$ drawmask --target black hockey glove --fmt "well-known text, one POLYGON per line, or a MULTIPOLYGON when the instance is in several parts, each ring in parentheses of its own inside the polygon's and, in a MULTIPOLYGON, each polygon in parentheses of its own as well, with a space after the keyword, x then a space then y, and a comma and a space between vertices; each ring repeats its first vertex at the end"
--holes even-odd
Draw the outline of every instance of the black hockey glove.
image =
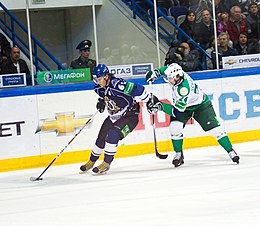
POLYGON ((153 114, 159 111, 160 109, 160 111, 163 110, 163 107, 161 103, 157 97, 153 95, 149 100, 146 105, 147 109, 147 111, 151 114, 153 114))
POLYGON ((146 80, 149 84, 149 82, 153 82, 159 78, 160 77, 160 73, 158 69, 154 69, 153 71, 148 71, 146 74, 146 80))
POLYGON ((105 109, 106 104, 105 103, 104 99, 100 98, 99 97, 98 102, 96 105, 97 110, 101 113, 103 113, 105 109))

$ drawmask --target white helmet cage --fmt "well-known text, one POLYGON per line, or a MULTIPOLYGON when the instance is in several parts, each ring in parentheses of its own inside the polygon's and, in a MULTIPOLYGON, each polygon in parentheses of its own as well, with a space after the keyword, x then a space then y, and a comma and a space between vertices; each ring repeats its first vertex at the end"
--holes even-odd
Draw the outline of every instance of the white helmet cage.
POLYGON ((166 75, 164 79, 168 82, 168 78, 178 79, 179 77, 183 77, 184 75, 184 71, 183 71, 181 66, 176 63, 173 63, 169 65, 167 69, 166 69, 164 73, 166 74, 164 75, 166 75))

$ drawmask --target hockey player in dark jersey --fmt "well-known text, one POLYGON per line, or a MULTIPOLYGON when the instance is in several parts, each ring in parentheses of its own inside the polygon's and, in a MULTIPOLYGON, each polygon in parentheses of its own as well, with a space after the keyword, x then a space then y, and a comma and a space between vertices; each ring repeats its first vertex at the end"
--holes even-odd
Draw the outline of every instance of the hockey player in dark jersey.
POLYGON ((119 141, 126 137, 131 132, 132 132, 138 123, 139 107, 140 109, 138 101, 148 102, 149 98, 149 95, 145 89, 144 86, 132 83, 121 78, 116 78, 113 74, 109 73, 107 66, 103 64, 98 64, 93 71, 93 79, 96 84, 94 88, 99 97, 98 102, 96 106, 100 113, 104 112, 105 108, 107 108, 108 116, 104 121, 101 127, 90 157, 88 162, 80 167, 81 171, 86 172, 91 168, 94 174, 102 174, 108 171, 116 153, 119 141), (104 150, 104 161, 98 166, 94 167, 95 163, 103 152, 104 150))

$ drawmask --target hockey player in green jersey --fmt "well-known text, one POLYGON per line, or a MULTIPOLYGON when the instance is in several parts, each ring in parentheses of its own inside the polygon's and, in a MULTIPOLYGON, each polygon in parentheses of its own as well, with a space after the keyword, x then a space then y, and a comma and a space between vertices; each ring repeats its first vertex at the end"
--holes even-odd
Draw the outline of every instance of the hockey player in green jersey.
POLYGON ((232 161, 238 164, 240 159, 239 157, 233 148, 231 143, 226 133, 222 128, 217 118, 211 102, 208 97, 196 83, 192 79, 189 75, 182 70, 181 66, 173 62, 172 64, 147 72, 146 77, 146 82, 153 82, 161 76, 164 76, 164 80, 171 86, 173 103, 172 105, 159 101, 157 97, 153 96, 147 103, 147 109, 149 113, 154 113, 158 111, 162 111, 171 116, 170 119, 170 125, 169 127, 173 146, 175 153, 172 163, 176 168, 184 163, 183 148, 183 134, 182 132, 188 120, 192 117, 198 122, 204 131, 208 132, 217 139, 218 142, 227 152, 232 161))

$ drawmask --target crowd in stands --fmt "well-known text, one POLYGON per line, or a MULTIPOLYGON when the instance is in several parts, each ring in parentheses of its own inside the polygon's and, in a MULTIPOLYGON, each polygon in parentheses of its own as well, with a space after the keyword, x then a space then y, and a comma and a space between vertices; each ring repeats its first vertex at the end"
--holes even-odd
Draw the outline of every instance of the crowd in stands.
MULTIPOLYGON (((216 57, 215 42, 217 41, 218 51, 219 67, 222 68, 222 57, 227 56, 237 55, 254 54, 259 53, 260 35, 260 2, 247 0, 248 1, 228 0, 230 1, 220 0, 215 0, 216 24, 218 37, 216 41, 214 38, 214 22, 212 18, 212 6, 211 1, 203 0, 198 1, 186 1, 184 6, 188 8, 184 22, 180 26, 180 28, 199 44, 209 55, 213 59, 207 59, 207 69, 216 69, 216 57)), ((182 40, 187 41, 186 36, 182 40)), ((178 38, 181 38, 179 34, 178 38)))
MULTIPOLYGON (((216 57, 215 42, 217 42, 219 65, 222 69, 222 57, 226 56, 252 54, 260 53, 260 0, 214 0, 216 20, 217 34, 218 36, 216 41, 214 38, 214 25, 212 7, 212 0, 157 0, 157 7, 165 8, 168 13, 168 16, 175 16, 172 12, 176 13, 177 9, 186 9, 184 21, 178 25, 185 33, 180 32, 176 35, 176 39, 170 47, 166 57, 165 63, 174 62, 182 64, 181 61, 185 60, 185 65, 190 65, 190 67, 183 69, 187 71, 194 71, 204 69, 216 69, 216 57), (190 37, 209 54, 206 66, 197 65, 196 68, 193 63, 194 59, 202 60, 202 56, 195 51, 196 47, 190 43, 190 37), (184 57, 184 51, 178 51, 178 48, 184 46, 190 49, 189 54, 184 57), (191 64, 187 63, 192 60, 191 64)), ((146 2, 148 1, 136 1, 146 9, 152 6, 146 2)))
MULTIPOLYGON (((229 56, 255 54, 260 53, 260 0, 214 0, 214 5, 212 0, 156 0, 159 8, 164 9, 168 16, 174 17, 175 23, 179 25, 180 30, 176 35, 176 40, 173 40, 166 55, 165 62, 167 64, 175 62, 181 65, 185 71, 195 71, 207 69, 216 69, 218 64, 222 69, 222 57, 229 56), (196 47, 199 46, 207 53, 206 62, 201 51, 196 47), (213 18, 212 6, 215 6, 215 22, 213 18), (217 39, 214 38, 214 32, 215 24, 217 31, 217 39), (181 16, 183 20, 178 20, 181 16)), ((23 73, 30 76, 30 71, 25 61, 20 56, 20 49, 15 46, 11 48, 10 43, 4 35, 0 32, 0 74, 23 73)), ((148 58, 147 54, 143 52, 136 44, 131 46, 126 43, 121 46, 118 54, 113 55, 109 47, 104 47, 102 62, 104 61, 107 65, 139 63, 148 58), (117 60, 116 56, 121 57, 117 60)), ((88 68, 92 71, 96 65, 96 61, 90 58, 90 48, 93 43, 89 40, 82 40, 76 48, 79 52, 79 57, 71 62, 69 69, 88 68)), ((151 0, 151 4, 144 0, 135 0, 146 12, 151 8, 153 1, 151 0)), ((27 84, 31 86, 32 82, 27 75, 27 84)))

